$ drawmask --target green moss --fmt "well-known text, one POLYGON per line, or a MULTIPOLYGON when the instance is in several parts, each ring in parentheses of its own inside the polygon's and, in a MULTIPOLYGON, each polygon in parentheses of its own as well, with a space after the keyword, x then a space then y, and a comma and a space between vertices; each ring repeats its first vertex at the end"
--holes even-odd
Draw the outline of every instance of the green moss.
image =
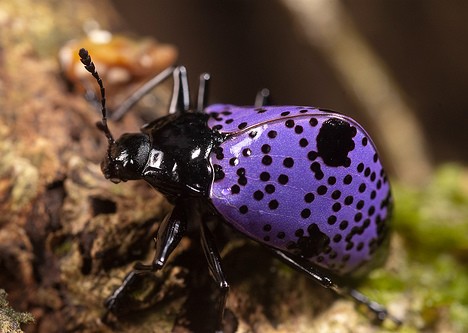
POLYGON ((363 289, 369 296, 383 303, 394 301, 405 306, 405 324, 401 327, 400 332, 411 332, 415 330, 430 329, 454 332, 468 332, 468 268, 466 264, 468 257, 468 171, 456 165, 446 165, 437 170, 431 182, 422 188, 411 188, 404 184, 392 183, 395 203, 394 228, 398 244, 392 248, 390 262, 387 269, 379 269, 371 274, 363 289))
POLYGON ((395 229, 405 238, 407 242, 411 242, 412 254, 428 258, 441 252, 468 256, 468 173, 460 167, 453 165, 447 165, 438 170, 433 180, 426 188, 420 189, 407 188, 400 184, 394 185, 394 192, 396 205, 395 218, 395 229))

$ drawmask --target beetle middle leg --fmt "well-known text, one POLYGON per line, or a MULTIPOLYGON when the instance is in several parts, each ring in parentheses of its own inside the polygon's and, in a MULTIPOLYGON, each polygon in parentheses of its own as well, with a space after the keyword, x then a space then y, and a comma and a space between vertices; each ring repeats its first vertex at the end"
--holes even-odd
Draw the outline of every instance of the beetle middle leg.
POLYGON ((400 320, 390 315, 385 307, 371 300, 360 292, 356 290, 340 286, 334 283, 331 279, 315 268, 305 260, 297 257, 285 252, 276 249, 272 249, 281 259, 294 268, 305 273, 310 277, 321 285, 326 288, 331 289, 341 296, 352 299, 356 303, 364 305, 374 314, 377 321, 382 322, 386 319, 393 321, 398 326, 402 324, 400 320))

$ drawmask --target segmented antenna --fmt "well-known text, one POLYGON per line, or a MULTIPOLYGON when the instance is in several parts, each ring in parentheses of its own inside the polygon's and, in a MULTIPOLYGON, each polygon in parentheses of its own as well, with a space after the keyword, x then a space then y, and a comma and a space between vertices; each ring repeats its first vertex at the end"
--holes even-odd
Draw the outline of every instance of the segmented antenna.
POLYGON ((101 78, 98 73, 92 60, 87 50, 82 47, 79 51, 80 60, 83 64, 86 70, 91 73, 96 80, 100 88, 102 112, 102 117, 101 122, 97 123, 98 128, 103 131, 109 143, 109 155, 110 153, 110 148, 115 142, 113 137, 108 127, 107 122, 107 115, 106 104, 105 89, 101 78))

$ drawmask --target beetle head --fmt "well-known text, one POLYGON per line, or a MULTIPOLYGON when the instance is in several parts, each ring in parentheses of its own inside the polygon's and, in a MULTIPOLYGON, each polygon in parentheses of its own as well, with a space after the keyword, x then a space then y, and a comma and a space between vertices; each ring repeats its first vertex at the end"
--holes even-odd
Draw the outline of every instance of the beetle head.
POLYGON ((142 171, 147 161, 150 148, 150 141, 148 135, 141 133, 123 134, 116 142, 114 139, 107 125, 107 118, 105 89, 101 79, 89 55, 88 51, 82 48, 79 52, 80 59, 87 71, 91 73, 96 80, 100 88, 101 98, 101 107, 102 117, 101 121, 97 123, 97 127, 104 133, 108 141, 108 146, 107 155, 101 164, 101 168, 106 178, 115 183, 123 181, 138 179, 142 178, 142 171))
POLYGON ((102 171, 106 178, 115 183, 122 181, 141 179, 143 169, 148 159, 150 148, 150 141, 148 135, 141 133, 128 133, 122 135, 118 140, 109 144, 108 153, 104 160, 102 161, 101 166, 102 171))

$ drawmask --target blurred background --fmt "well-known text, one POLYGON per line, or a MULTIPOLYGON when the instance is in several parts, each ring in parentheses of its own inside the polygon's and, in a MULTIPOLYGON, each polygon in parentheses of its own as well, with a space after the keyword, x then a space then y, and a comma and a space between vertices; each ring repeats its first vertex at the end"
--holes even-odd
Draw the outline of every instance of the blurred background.
MULTIPOLYGON (((377 128, 371 119, 362 112, 364 108, 351 83, 343 78, 343 68, 337 68, 327 45, 327 37, 340 24, 350 24, 358 36, 359 42, 363 42, 385 72, 395 85, 386 88, 397 88, 404 104, 413 115, 426 146, 424 158, 429 162, 456 161, 467 162, 466 145, 468 138, 468 102, 466 97, 468 84, 468 2, 460 1, 445 2, 428 0, 404 1, 367 0, 357 1, 303 1, 305 13, 308 7, 312 13, 307 17, 294 11, 297 1, 261 0, 219 1, 215 0, 199 1, 186 0, 170 2, 164 1, 142 0, 137 4, 122 0, 112 0, 125 24, 125 31, 132 31, 139 35, 151 35, 160 41, 175 44, 179 50, 179 63, 187 65, 191 77, 192 87, 196 87, 198 74, 208 70, 212 75, 212 102, 251 104, 256 93, 260 88, 269 87, 275 104, 311 105, 334 109, 354 117, 366 127, 381 147, 381 128, 377 128), (320 36, 310 37, 306 29, 314 29, 320 36), (345 16, 336 18, 337 11, 345 16)), ((374 64, 354 64, 350 60, 349 67, 354 66, 365 75, 366 68, 374 64)), ((387 83, 369 81, 369 95, 373 93, 372 86, 387 83)), ((358 52, 352 45, 335 51, 358 52)), ((351 38, 347 26, 343 32, 345 38, 351 38)), ((389 136, 398 137, 402 133, 392 132, 389 136)), ((403 149, 412 142, 404 142, 403 149)), ((374 108, 373 113, 377 114, 381 111, 374 108)))
MULTIPOLYGON (((108 143, 95 126, 100 113, 91 92, 97 85, 78 61, 77 49, 87 46, 106 84, 108 105, 111 112, 121 101, 151 76, 175 62, 187 66, 193 97, 198 85, 198 74, 208 71, 212 75, 210 103, 252 104, 257 92, 264 87, 271 89, 273 104, 308 105, 332 109, 351 116, 364 126, 376 143, 390 177, 395 201, 394 228, 389 259, 385 267, 372 273, 360 289, 368 296, 388 306, 392 314, 405 320, 401 332, 468 332, 468 173, 467 168, 468 110, 468 2, 427 0, 211 0, 67 1, 1 0, 0 13, 0 315, 6 305, 4 288, 12 308, 32 313, 37 323, 25 325, 25 332, 113 332, 113 326, 103 324, 104 301, 139 260, 148 262, 152 257, 152 236, 170 205, 141 181, 115 185, 103 178, 99 165, 108 143), (91 27, 99 32, 100 42, 92 48, 91 27)), ((337 297, 272 259, 262 248, 232 236, 228 228, 219 228, 217 242, 226 245, 223 253, 232 287, 228 303, 239 332, 343 331, 373 332, 378 329, 349 302, 337 297)), ((153 288, 139 294, 126 306, 136 316, 116 321, 123 332, 188 331, 187 322, 202 326, 214 287, 194 238, 187 237, 174 255, 174 266, 154 278, 153 288)), ((114 136, 136 130, 141 124, 166 112, 172 81, 159 87, 120 122, 110 121, 114 136)), ((31 321, 20 316, 12 323, 31 321)))

